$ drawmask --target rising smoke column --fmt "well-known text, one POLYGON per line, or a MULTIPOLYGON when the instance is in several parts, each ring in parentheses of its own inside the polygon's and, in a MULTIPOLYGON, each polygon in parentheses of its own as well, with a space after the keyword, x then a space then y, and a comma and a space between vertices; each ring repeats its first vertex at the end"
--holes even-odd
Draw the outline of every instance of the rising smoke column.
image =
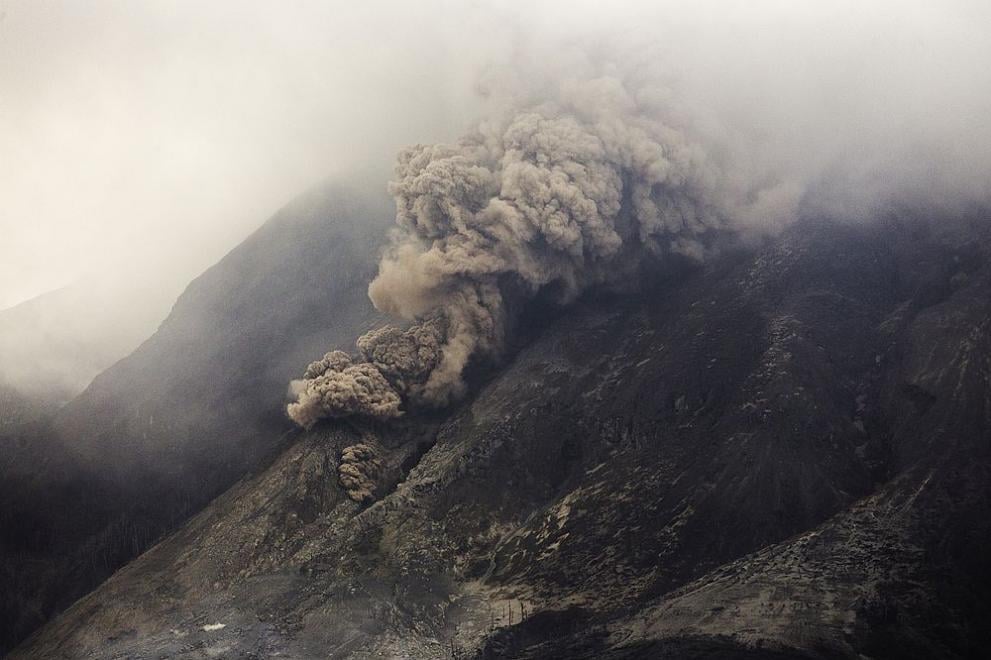
POLYGON ((333 353, 310 365, 288 414, 306 428, 320 418, 354 415, 384 418, 400 415, 400 407, 444 406, 464 393, 463 370, 470 359, 497 359, 504 343, 507 322, 506 283, 531 295, 553 286, 561 304, 568 303, 590 286, 624 279, 644 257, 656 258, 674 252, 701 259, 704 238, 725 224, 718 192, 719 173, 696 143, 662 119, 665 110, 650 89, 637 89, 612 76, 562 82, 554 99, 531 103, 496 120, 482 123, 455 145, 417 145, 400 153, 390 190, 396 199, 398 227, 368 293, 377 309, 413 323, 407 331, 388 326, 359 338, 360 363, 354 365, 333 353))

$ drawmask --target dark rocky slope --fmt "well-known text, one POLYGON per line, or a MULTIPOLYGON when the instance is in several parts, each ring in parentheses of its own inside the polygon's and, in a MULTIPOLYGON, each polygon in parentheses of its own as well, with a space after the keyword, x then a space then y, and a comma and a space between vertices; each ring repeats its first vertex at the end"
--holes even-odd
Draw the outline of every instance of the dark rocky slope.
POLYGON ((365 285, 374 271, 377 246, 395 211, 384 189, 325 185, 287 206, 236 249, 190 285, 157 332, 133 353, 97 377, 88 389, 42 423, 19 427, 2 438, 5 459, 0 470, 0 653, 84 593, 244 475, 267 465, 281 448, 278 438, 292 428, 283 411, 286 383, 328 344, 345 344, 379 319, 365 295, 365 285))
POLYGON ((185 658, 223 657, 592 658, 979 657, 987 645, 988 585, 989 427, 991 423, 991 273, 984 219, 928 222, 892 217, 862 227, 805 221, 760 249, 726 254, 703 269, 666 273, 636 296, 587 299, 545 326, 532 318, 532 336, 499 373, 480 377, 475 396, 444 418, 409 418, 392 426, 328 423, 296 438, 267 470, 236 485, 189 522, 33 636, 14 657, 185 658), (363 472, 374 484, 374 503, 357 503, 338 483, 338 469, 346 447, 368 446, 363 472))

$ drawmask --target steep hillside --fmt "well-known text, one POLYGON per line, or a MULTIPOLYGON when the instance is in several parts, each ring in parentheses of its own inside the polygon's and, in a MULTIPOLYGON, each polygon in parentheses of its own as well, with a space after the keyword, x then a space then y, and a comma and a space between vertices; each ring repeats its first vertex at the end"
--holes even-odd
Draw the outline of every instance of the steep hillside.
POLYGON ((49 424, 34 430, 16 459, 4 466, 0 550, 0 611, 6 614, 0 627, 0 650, 77 598, 246 473, 266 465, 280 446, 279 437, 291 428, 283 409, 287 382, 325 345, 346 343, 378 319, 364 288, 374 270, 378 242, 394 214, 388 196, 370 187, 323 186, 289 205, 225 258, 189 285, 157 332, 130 355, 97 377, 84 392, 63 407, 49 424))
POLYGON ((394 212, 386 195, 364 195, 337 186, 314 191, 288 206, 219 263, 189 285, 157 333, 130 356, 99 376, 90 387, 61 411, 55 422, 56 432, 82 461, 104 471, 107 451, 116 458, 110 468, 123 479, 134 479, 136 471, 146 471, 151 478, 165 478, 171 487, 182 481, 201 491, 204 477, 211 483, 238 476, 272 448, 271 438, 288 428, 282 406, 288 381, 325 345, 345 342, 379 318, 367 299, 364 286, 374 268, 376 248, 394 212))
POLYGON ((894 216, 857 226, 806 220, 760 248, 728 252, 702 269, 685 264, 652 275, 639 294, 588 297, 556 319, 534 308, 506 365, 496 373, 475 373, 474 396, 446 416, 406 418, 394 424, 325 423, 297 435, 268 469, 238 484, 171 536, 148 551, 31 638, 14 657, 186 658, 227 657, 580 658, 979 657, 986 644, 990 566, 987 561, 991 380, 991 247, 983 218, 921 220, 894 216))

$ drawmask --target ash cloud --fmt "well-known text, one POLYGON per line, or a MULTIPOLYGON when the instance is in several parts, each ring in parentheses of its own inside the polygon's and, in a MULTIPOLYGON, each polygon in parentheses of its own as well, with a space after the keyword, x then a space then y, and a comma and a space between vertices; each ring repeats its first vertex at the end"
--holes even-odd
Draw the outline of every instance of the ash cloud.
MULTIPOLYGON (((438 355, 411 376, 383 373, 401 397, 434 405, 457 397, 462 387, 458 374, 472 357, 498 356, 507 326, 506 279, 516 279, 525 292, 553 286, 563 302, 597 282, 623 281, 639 259, 675 252, 705 259, 710 233, 728 231, 747 238, 778 230, 803 211, 860 221, 896 199, 955 205, 987 200, 991 167, 990 5, 977 0, 689 1, 506 0, 336 3, 216 2, 74 3, 7 0, 0 25, 0 153, 0 261, 0 309, 72 281, 144 282, 149 295, 130 296, 114 284, 108 305, 91 305, 87 313, 112 326, 120 315, 141 314, 134 333, 148 336, 190 278, 217 260, 286 199, 328 177, 364 172, 380 186, 400 145, 425 141, 402 155, 393 192, 400 201, 398 234, 372 293, 378 305, 410 323, 428 317, 444 326, 438 355), (478 126, 458 141, 474 116, 478 126)), ((8 353, 0 362, 0 376, 36 382, 39 361, 8 353)), ((78 378, 75 361, 50 360, 79 387, 93 374, 78 378)), ((133 344, 118 341, 110 358, 121 358, 133 344)))
POLYGON ((399 416, 400 397, 376 367, 368 363, 351 364, 349 360, 346 365, 340 362, 320 375, 305 379, 297 389, 297 401, 288 406, 288 414, 296 423, 305 428, 310 428, 321 418, 357 415, 376 418, 389 418, 399 416))
POLYGON ((465 390, 463 371, 471 359, 496 360, 503 348, 508 320, 507 289, 531 296, 552 287, 560 304, 567 304, 591 286, 613 284, 630 278, 644 258, 661 258, 674 253, 702 260, 710 238, 732 226, 734 218, 769 212, 767 199, 782 200, 792 209, 797 200, 771 186, 728 178, 687 126, 679 124, 663 90, 616 73, 563 77, 546 98, 533 100, 480 123, 455 144, 417 145, 400 152, 390 190, 397 203, 397 226, 368 294, 377 309, 413 323, 406 331, 390 326, 366 334, 356 342, 362 363, 354 366, 334 352, 307 368, 298 401, 288 407, 290 416, 306 428, 320 417, 362 416, 384 418, 399 416, 399 401, 408 407, 441 407, 457 399, 465 390), (353 378, 360 365, 364 381, 353 378))
MULTIPOLYGON (((396 200, 397 224, 368 293, 377 308, 408 323, 407 329, 388 327, 360 338, 355 362, 375 373, 374 402, 389 401, 377 415, 357 396, 355 407, 332 405, 318 416, 394 417, 405 410, 446 405, 464 394, 463 370, 473 361, 497 361, 501 355, 518 297, 553 294, 563 306, 593 286, 631 283, 641 262, 674 255, 704 261, 718 237, 733 236, 745 241, 777 232, 803 214, 816 214, 844 222, 863 222, 894 204, 912 204, 935 210, 989 201, 991 77, 979 63, 991 54, 991 44, 973 25, 984 11, 973 3, 830 6, 760 2, 732 5, 669 2, 610 14, 587 7, 536 12, 476 83, 489 112, 457 142, 416 145, 400 152, 390 190, 396 200)), ((341 378, 354 366, 331 368, 300 385, 341 378)))

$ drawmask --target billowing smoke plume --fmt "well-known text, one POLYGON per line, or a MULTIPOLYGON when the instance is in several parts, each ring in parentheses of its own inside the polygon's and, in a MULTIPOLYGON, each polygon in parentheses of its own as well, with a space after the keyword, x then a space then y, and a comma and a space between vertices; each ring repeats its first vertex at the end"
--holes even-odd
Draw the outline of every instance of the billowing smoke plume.
MULTIPOLYGON (((983 151, 968 160, 957 157, 960 130, 981 127, 967 118, 983 116, 968 99, 983 93, 931 92, 933 107, 944 107, 947 97, 959 100, 956 109, 935 122, 930 112, 914 115, 920 88, 911 77, 891 76, 914 51, 892 48, 886 60, 867 55, 837 64, 814 49, 797 59, 796 44, 823 31, 820 20, 788 18, 790 39, 762 50, 766 32, 758 29, 761 17, 744 12, 730 21, 725 35, 752 40, 742 49, 718 30, 665 30, 665 36, 636 43, 624 34, 601 41, 591 38, 561 48, 562 41, 538 42, 502 66, 485 83, 493 111, 455 144, 417 145, 400 153, 391 190, 397 206, 397 225, 368 295, 379 310, 409 322, 409 329, 386 327, 359 338, 355 365, 328 358, 310 367, 289 414, 305 427, 322 418, 354 415, 388 418, 416 408, 444 406, 464 394, 466 365, 498 359, 522 298, 539 295, 566 304, 591 287, 629 282, 644 261, 673 255, 702 260, 725 234, 749 235, 778 230, 797 216, 799 208, 829 216, 839 211, 854 220, 889 199, 919 191, 930 199, 952 199, 986 189, 983 151)), ((821 52, 835 52, 831 42, 821 52)))
POLYGON ((297 391, 297 401, 288 406, 288 413, 292 419, 305 428, 309 428, 321 418, 354 415, 383 418, 399 416, 400 396, 374 365, 367 363, 352 364, 351 359, 342 351, 335 351, 325 355, 322 359, 310 364, 297 391))
POLYGON ((391 191, 396 199, 398 228, 368 293, 379 310, 414 323, 405 331, 390 326, 369 333, 358 339, 359 365, 337 351, 310 365, 299 388, 299 400, 288 408, 293 419, 307 428, 320 418, 356 415, 384 418, 400 415, 400 406, 443 406, 461 395, 465 386, 462 375, 470 359, 497 358, 504 343, 507 322, 506 287, 532 295, 552 287, 561 304, 569 302, 590 286, 624 278, 642 258, 675 252, 701 259, 707 237, 724 225, 727 205, 718 170, 685 132, 665 122, 663 102, 643 89, 633 89, 616 77, 599 77, 563 83, 555 99, 538 102, 481 125, 454 145, 417 145, 400 154, 391 191))

